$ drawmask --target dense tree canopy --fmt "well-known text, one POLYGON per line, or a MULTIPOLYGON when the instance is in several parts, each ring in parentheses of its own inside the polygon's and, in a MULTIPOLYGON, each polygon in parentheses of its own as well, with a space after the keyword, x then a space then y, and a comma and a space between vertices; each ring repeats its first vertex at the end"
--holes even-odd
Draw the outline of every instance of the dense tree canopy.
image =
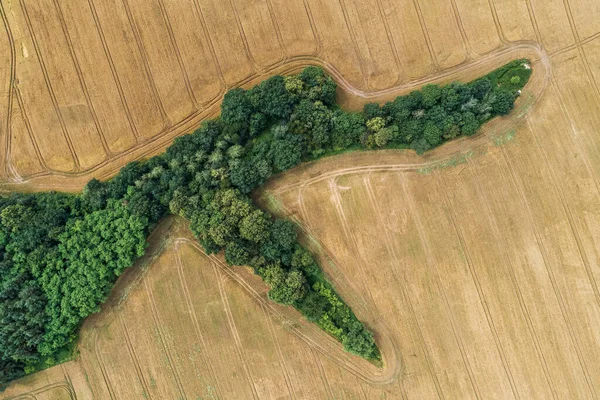
POLYGON ((295 227, 291 222, 277 219, 255 205, 248 195, 270 177, 306 161, 346 149, 365 148, 411 148, 420 153, 458 136, 474 134, 484 122, 513 108, 517 92, 527 82, 530 72, 525 60, 518 60, 482 78, 468 84, 454 83, 444 86, 430 85, 382 105, 366 104, 363 114, 345 112, 335 105, 336 84, 320 68, 308 67, 299 74, 287 77, 275 76, 248 90, 239 88, 228 91, 223 100, 221 118, 205 122, 193 133, 179 138, 160 156, 128 164, 113 178, 105 182, 91 180, 79 196, 57 193, 15 194, 0 199, 0 384, 53 362, 55 356, 73 343, 77 330, 84 318, 98 310, 120 274, 144 253, 146 235, 167 212, 188 219, 191 230, 208 253, 223 252, 228 264, 250 266, 270 287, 269 297, 274 301, 292 306, 341 342, 346 350, 370 360, 378 360, 380 355, 371 332, 356 317, 325 278, 312 254, 299 243, 295 227))

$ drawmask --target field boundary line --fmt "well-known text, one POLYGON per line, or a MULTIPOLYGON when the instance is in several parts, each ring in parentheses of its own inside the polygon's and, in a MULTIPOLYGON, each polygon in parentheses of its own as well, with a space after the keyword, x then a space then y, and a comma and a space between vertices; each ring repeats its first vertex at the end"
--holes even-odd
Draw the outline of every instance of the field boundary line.
POLYGON ((165 131, 173 125, 170 118, 166 112, 158 91, 156 84, 150 65, 143 41, 135 20, 132 14, 129 2, 129 0, 121 0, 132 32, 138 49, 138 52, 144 68, 146 79, 150 87, 154 104, 158 107, 160 113, 163 120, 163 130, 161 133, 165 131))
POLYGON ((139 359, 134 348, 129 335, 129 331, 124 320, 122 313, 117 313, 115 318, 119 320, 120 326, 126 341, 126 346, 135 370, 141 385, 144 392, 150 399, 153 397, 147 383, 140 365, 139 359))
POLYGON ((58 0, 53 0, 54 7, 56 11, 61 28, 68 47, 72 62, 77 74, 79 82, 96 129, 99 138, 102 144, 105 154, 105 159, 110 159, 112 155, 105 136, 101 127, 86 84, 80 65, 78 58, 73 45, 72 40, 67 27, 62 9, 58 0))
POLYGON ((407 188, 405 179, 399 174, 397 174, 400 178, 402 190, 404 194, 404 198, 411 212, 409 218, 413 220, 417 229, 418 235, 426 257, 426 262, 429 266, 435 277, 436 285, 442 296, 452 329, 454 337, 475 395, 478 399, 482 398, 471 366, 465 351, 464 344, 461 337, 457 334, 456 321, 448 300, 447 295, 441 281, 435 256, 432 253, 429 242, 418 211, 415 205, 414 200, 410 195, 407 188))
POLYGON ((25 0, 19 0, 21 10, 23 11, 24 18, 31 38, 44 79, 54 110, 59 121, 60 126, 73 160, 74 166, 72 171, 80 171, 80 163, 69 134, 57 101, 56 95, 53 89, 48 72, 39 47, 27 9, 25 4, 25 0))
POLYGON ((228 323, 234 342, 236 348, 236 352, 241 362, 249 385, 254 399, 258 399, 259 398, 257 389, 245 356, 245 354, 235 322, 223 284, 226 278, 227 279, 232 277, 229 275, 223 275, 214 263, 215 262, 210 261, 217 279, 219 292, 221 298, 221 302, 225 310, 225 313, 227 317, 228 323))
POLYGON ((185 398, 185 392, 178 373, 176 369, 170 349, 169 344, 166 339, 166 335, 163 330, 153 293, 150 284, 148 283, 149 279, 144 279, 144 286, 150 305, 154 324, 157 331, 163 349, 167 357, 168 363, 179 392, 182 397, 185 398))
POLYGON ((182 58, 180 50, 173 32, 173 28, 164 4, 164 0, 157 0, 164 23, 167 30, 172 49, 174 51, 186 88, 189 97, 192 102, 192 106, 194 110, 198 110, 198 104, 194 93, 192 89, 188 73, 182 58))
POLYGON ((200 342, 202 349, 202 358, 213 380, 217 393, 217 398, 224 398, 218 393, 222 390, 219 387, 219 381, 215 372, 212 364, 207 356, 208 352, 208 346, 206 345, 206 341, 200 330, 198 319, 192 303, 191 297, 187 283, 183 276, 184 275, 183 268, 182 257, 180 253, 180 242, 174 242, 174 250, 177 261, 177 269, 181 287, 183 291, 187 309, 190 314, 194 327, 195 332, 200 342))
MULTIPOLYGON (((491 228, 496 243, 500 243, 503 245, 498 250, 508 270, 510 279, 516 293, 520 308, 528 328, 529 332, 534 343, 534 347, 547 382, 552 392, 554 398, 557 398, 556 387, 551 377, 544 353, 541 347, 537 331, 533 322, 528 308, 523 296, 522 291, 515 273, 513 262, 506 252, 507 245, 506 241, 502 235, 488 199, 480 184, 479 180, 475 176, 474 180, 476 184, 476 190, 487 211, 487 220, 491 228)), ((473 169, 472 163, 468 159, 467 163, 473 169)))
POLYGON ((94 24, 102 45, 116 88, 130 127, 136 143, 137 145, 139 142, 139 134, 132 117, 130 108, 128 103, 122 86, 109 48, 95 7, 94 0, 87 0, 94 23, 94 24))
MULTIPOLYGON (((505 372, 509 381, 513 393, 516 399, 520 398, 508 360, 505 353, 489 307, 487 297, 484 291, 475 268, 473 264, 471 256, 462 233, 458 228, 454 214, 446 196, 442 194, 443 205, 452 225, 454 231, 458 240, 460 247, 465 256, 465 260, 479 297, 479 301, 486 317, 487 322, 491 332, 505 372)), ((443 194, 438 177, 438 174, 434 174, 433 179, 439 192, 443 194)))
MULTIPOLYGON (((575 350, 576 355, 583 373, 590 392, 595 398, 596 396, 590 382, 589 373, 583 359, 581 350, 575 334, 572 329, 569 316, 563 301, 554 273, 548 264, 548 256, 546 247, 536 226, 530 204, 524 191, 522 182, 518 175, 515 171, 508 157, 504 148, 501 149, 505 165, 507 165, 511 175, 511 179, 519 195, 519 200, 525 207, 529 227, 534 235, 538 247, 543 260, 545 269, 551 283, 553 289, 554 295, 557 300, 566 329, 568 333, 571 344, 575 350)), ((532 130, 529 125, 528 130, 532 130)))
MULTIPOLYGON (((411 317, 418 333, 419 345, 424 356, 427 368, 439 398, 443 399, 445 398, 431 359, 430 351, 425 341, 421 326, 416 315, 412 302, 406 292, 404 285, 400 284, 400 291, 404 301, 408 304, 411 317)), ((377 198, 373 191, 371 181, 371 175, 369 174, 364 179, 364 183, 372 210, 374 211, 378 224, 385 233, 385 241, 386 249, 391 256, 393 261, 392 268, 394 275, 398 277, 398 272, 397 268, 400 264, 393 241, 387 228, 381 218, 380 214, 376 212, 379 208, 377 198)), ((399 382, 402 388, 403 394, 407 397, 404 387, 403 382, 399 382)))

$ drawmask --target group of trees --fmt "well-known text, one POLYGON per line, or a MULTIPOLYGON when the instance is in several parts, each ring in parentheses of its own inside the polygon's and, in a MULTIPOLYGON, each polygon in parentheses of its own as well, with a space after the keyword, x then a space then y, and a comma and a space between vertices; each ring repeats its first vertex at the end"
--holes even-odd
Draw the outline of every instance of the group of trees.
MULTIPOLYGON (((248 90, 234 89, 225 94, 220 118, 204 122, 194 133, 179 138, 162 154, 145 161, 129 163, 110 181, 91 180, 79 196, 58 193, 16 194, 0 199, 0 384, 39 367, 40 362, 53 363, 53 357, 75 340, 77 330, 84 318, 98 310, 119 275, 144 253, 146 235, 166 213, 180 215, 189 221, 191 230, 208 253, 223 252, 228 264, 250 266, 270 287, 269 297, 274 301, 295 307, 308 319, 342 342, 346 350, 371 360, 381 358, 372 333, 360 322, 327 281, 312 254, 299 243, 295 227, 291 222, 275 218, 254 204, 248 194, 272 176, 306 161, 348 148, 381 148, 405 145, 421 152, 457 136, 474 134, 483 122, 512 110, 517 91, 527 79, 508 90, 496 79, 483 78, 467 84, 455 83, 441 87, 430 85, 383 105, 367 104, 363 113, 348 113, 335 105, 336 83, 319 68, 310 67, 293 76, 275 76, 248 90)), ((509 74, 523 64, 519 60, 504 72, 509 74)))

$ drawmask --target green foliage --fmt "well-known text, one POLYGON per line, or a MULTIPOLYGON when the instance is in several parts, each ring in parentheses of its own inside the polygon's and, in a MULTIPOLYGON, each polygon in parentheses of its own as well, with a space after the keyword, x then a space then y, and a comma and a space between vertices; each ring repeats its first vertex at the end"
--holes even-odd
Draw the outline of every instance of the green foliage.
POLYGON ((483 122, 512 110, 517 93, 527 81, 531 72, 525 60, 518 60, 469 84, 455 83, 444 86, 430 85, 382 105, 367 103, 363 113, 348 113, 335 106, 336 83, 320 68, 310 66, 297 75, 286 77, 272 77, 250 90, 232 89, 223 98, 220 118, 205 122, 193 133, 176 139, 165 153, 142 162, 129 163, 107 183, 92 179, 78 196, 57 193, 17 194, 0 198, 0 383, 65 359, 66 350, 73 346, 77 330, 84 318, 98 310, 120 274, 144 253, 146 234, 168 212, 187 218, 191 230, 208 253, 223 252, 230 265, 249 265, 270 287, 269 296, 272 300, 295 307, 307 318, 339 340, 346 350, 371 360, 381 358, 372 334, 356 317, 327 281, 311 253, 299 244, 294 224, 275 218, 256 207, 248 195, 273 175, 320 156, 360 148, 412 148, 420 154, 457 136, 475 134, 483 122))

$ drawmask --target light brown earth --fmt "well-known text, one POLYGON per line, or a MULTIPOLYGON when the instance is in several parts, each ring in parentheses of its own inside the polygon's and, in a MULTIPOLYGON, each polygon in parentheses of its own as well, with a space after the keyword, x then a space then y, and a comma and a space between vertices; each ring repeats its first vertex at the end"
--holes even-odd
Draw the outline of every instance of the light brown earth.
POLYGON ((472 79, 518 57, 529 57, 535 73, 510 117, 492 121, 479 135, 449 143, 421 157, 407 151, 362 152, 337 156, 297 168, 267 184, 260 201, 276 213, 295 218, 306 232, 304 240, 321 257, 322 267, 354 310, 374 331, 385 361, 382 370, 343 352, 337 343, 291 310, 265 300, 266 286, 242 268, 230 269, 218 258, 204 256, 180 221, 168 219, 151 238, 151 253, 122 277, 104 310, 84 323, 77 359, 13 383, 0 399, 95 399, 407 398, 600 398, 600 134, 600 29, 597 0, 337 0, 175 1, 101 0, 0 0, 4 32, 0 37, 0 123, 3 190, 79 190, 90 177, 109 177, 125 162, 162 151, 172 140, 218 112, 219 99, 228 87, 253 84, 272 74, 293 72, 308 64, 321 65, 338 80, 342 104, 355 110, 366 102, 387 100, 429 82, 472 79))

